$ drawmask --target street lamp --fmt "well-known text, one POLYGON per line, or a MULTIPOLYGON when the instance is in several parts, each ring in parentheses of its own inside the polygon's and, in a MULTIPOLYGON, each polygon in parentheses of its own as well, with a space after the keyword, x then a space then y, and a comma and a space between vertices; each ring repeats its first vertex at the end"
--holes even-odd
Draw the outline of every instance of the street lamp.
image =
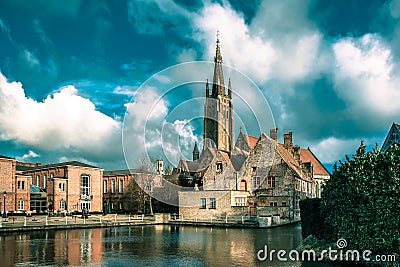
POLYGON ((4 191, 3 196, 3 218, 7 218, 6 209, 6 197, 7 193, 8 192, 4 191))

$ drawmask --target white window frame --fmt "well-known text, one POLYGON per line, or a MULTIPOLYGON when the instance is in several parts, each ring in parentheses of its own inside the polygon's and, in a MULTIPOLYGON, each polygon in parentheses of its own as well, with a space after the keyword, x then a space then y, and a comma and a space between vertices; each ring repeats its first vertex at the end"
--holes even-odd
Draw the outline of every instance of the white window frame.
POLYGON ((66 210, 66 201, 65 200, 61 200, 60 203, 60 211, 62 211, 66 210))
POLYGON ((114 179, 112 180, 111 181, 111 193, 115 193, 115 179, 114 179))
POLYGON ((207 202, 206 198, 200 198, 200 209, 206 209, 207 207, 207 202))
POLYGON ((80 207, 82 212, 85 207, 89 212, 91 209, 91 202, 87 201, 83 201, 81 202, 80 203, 80 207))
POLYGON ((24 210, 24 201, 21 199, 19 199, 18 202, 18 210, 24 210))
POLYGON ((105 180, 103 182, 103 192, 104 194, 108 192, 108 182, 109 181, 105 180))
POLYGON ((260 178, 259 176, 255 176, 252 178, 253 182, 253 189, 255 190, 259 188, 260 186, 260 178))
POLYGON ((119 180, 118 191, 119 193, 123 193, 123 180, 121 179, 119 180))
POLYGON ((209 209, 216 209, 216 198, 209 198, 209 209))
POLYGON ((81 177, 81 182, 80 180, 81 185, 80 192, 81 190, 81 195, 86 196, 90 196, 91 194, 91 179, 90 175, 84 174, 82 174, 81 177))

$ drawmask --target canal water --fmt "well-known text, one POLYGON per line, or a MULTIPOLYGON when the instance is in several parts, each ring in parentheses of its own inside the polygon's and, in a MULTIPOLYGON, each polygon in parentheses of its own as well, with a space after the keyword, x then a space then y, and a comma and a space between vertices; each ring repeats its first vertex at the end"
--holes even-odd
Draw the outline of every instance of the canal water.
POLYGON ((319 263, 307 263, 288 261, 277 261, 276 256, 272 262, 268 259, 263 261, 257 258, 258 251, 264 249, 267 244, 268 251, 284 249, 289 252, 301 243, 301 226, 289 226, 266 229, 244 229, 157 225, 145 226, 65 230, 17 233, 0 236, 0 266, 284 266, 326 267, 334 265, 319 263))

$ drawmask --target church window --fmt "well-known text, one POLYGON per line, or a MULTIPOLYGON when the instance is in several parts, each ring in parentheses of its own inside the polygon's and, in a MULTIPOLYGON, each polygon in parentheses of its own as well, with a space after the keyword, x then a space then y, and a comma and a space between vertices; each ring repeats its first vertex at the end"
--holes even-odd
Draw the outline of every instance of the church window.
POLYGON ((282 207, 286 207, 286 201, 282 201, 281 204, 282 207))
POLYGON ((277 201, 270 201, 269 204, 271 207, 276 207, 277 205, 277 201))

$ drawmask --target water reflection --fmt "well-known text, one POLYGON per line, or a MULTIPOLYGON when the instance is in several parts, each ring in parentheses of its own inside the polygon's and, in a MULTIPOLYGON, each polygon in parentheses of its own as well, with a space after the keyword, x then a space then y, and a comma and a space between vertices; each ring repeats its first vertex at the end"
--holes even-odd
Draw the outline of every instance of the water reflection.
POLYGON ((260 262, 256 256, 258 250, 263 249, 267 243, 269 249, 282 249, 289 250, 298 246, 301 241, 301 228, 292 226, 269 229, 233 229, 198 227, 184 227, 158 225, 154 226, 111 228, 83 229, 35 232, 0 236, 0 266, 28 265, 41 266, 45 265, 56 266, 177 266, 328 266, 323 264, 313 265, 298 262, 260 262))

